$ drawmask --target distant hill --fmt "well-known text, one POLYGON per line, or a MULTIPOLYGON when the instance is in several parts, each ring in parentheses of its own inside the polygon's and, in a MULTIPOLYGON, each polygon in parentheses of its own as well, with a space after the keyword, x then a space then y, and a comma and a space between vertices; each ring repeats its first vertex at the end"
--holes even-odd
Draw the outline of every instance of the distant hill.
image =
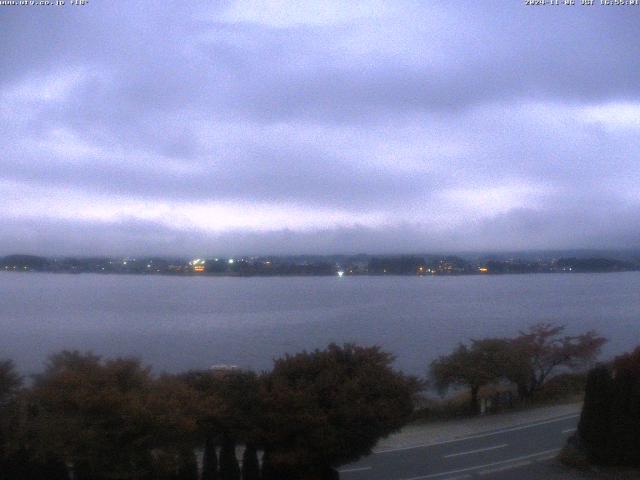
POLYGON ((569 268, 573 271, 578 272, 602 272, 625 271, 636 269, 638 265, 628 261, 605 258, 561 258, 555 263, 562 268, 569 268))
POLYGON ((23 270, 43 270, 47 268, 49 264, 49 260, 47 258, 38 256, 21 254, 15 254, 0 258, 0 266, 2 269, 23 270))

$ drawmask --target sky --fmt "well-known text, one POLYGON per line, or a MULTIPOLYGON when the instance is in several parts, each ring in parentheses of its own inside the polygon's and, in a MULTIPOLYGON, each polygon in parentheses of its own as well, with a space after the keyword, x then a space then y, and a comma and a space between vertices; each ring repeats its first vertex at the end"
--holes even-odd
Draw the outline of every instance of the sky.
POLYGON ((205 1, 119 2, 92 0, 80 7, 67 0, 64 6, 0 6, 0 254, 89 255, 151 254, 155 255, 393 253, 580 248, 636 248, 640 246, 640 6, 628 6, 525 6, 520 0, 446 1, 205 1))

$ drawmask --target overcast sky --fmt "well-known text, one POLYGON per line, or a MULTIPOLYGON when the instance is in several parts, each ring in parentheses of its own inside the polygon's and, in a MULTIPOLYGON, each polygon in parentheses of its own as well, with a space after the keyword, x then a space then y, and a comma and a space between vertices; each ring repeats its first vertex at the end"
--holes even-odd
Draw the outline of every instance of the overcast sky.
POLYGON ((561 248, 640 247, 640 7, 524 6, 522 0, 472 1, 355 1, 119 2, 92 0, 85 7, 73 6, 0 6, 0 253, 79 254, 139 254, 368 253, 561 248))

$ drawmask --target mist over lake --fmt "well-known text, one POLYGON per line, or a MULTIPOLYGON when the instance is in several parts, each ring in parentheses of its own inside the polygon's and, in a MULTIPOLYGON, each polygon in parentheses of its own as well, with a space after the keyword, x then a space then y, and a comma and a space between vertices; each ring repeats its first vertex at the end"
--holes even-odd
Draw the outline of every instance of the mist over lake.
POLYGON ((603 359, 637 346, 640 336, 640 272, 596 274, 558 274, 432 277, 360 277, 230 278, 123 275, 0 273, 0 358, 11 357, 22 373, 40 372, 48 355, 62 349, 91 350, 103 356, 138 356, 156 372, 203 368, 216 364, 231 364, 260 370, 269 368, 274 357, 306 349, 321 348, 330 342, 376 344, 397 355, 396 366, 409 373, 423 375, 428 364, 434 357, 449 352, 458 342, 489 336, 511 336, 534 322, 545 321, 566 324, 569 335, 595 329, 609 339, 603 353, 603 359))

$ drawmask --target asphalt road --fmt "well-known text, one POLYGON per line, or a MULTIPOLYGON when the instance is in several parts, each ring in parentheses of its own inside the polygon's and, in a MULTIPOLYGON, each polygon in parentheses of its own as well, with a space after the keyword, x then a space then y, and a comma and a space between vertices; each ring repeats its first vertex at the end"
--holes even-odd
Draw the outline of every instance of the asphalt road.
POLYGON ((342 480, 459 480, 475 478, 500 479, 516 478, 520 480, 544 477, 527 475, 528 470, 532 474, 531 467, 550 460, 555 457, 577 425, 578 415, 572 414, 533 423, 517 425, 507 428, 478 434, 442 443, 379 451, 353 464, 341 467, 340 471, 342 480))

